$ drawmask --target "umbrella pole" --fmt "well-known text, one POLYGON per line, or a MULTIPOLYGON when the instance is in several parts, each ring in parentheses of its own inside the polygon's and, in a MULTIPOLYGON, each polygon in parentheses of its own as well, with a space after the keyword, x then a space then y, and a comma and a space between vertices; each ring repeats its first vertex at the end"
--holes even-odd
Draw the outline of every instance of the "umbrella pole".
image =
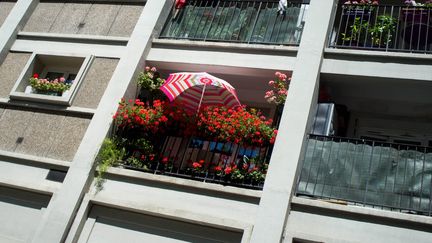
POLYGON ((206 84, 204 84, 204 86, 201 96, 197 111, 197 114, 199 114, 199 112, 202 102, 203 98, 206 88, 206 84))

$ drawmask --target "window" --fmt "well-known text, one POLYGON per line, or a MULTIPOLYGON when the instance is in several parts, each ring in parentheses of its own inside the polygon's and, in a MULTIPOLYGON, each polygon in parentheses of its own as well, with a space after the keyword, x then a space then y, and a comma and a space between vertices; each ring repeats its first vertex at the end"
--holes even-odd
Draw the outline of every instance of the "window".
POLYGON ((70 105, 78 89, 81 82, 85 77, 94 56, 77 56, 57 54, 51 54, 33 53, 17 81, 10 95, 11 99, 31 101, 48 103, 62 105, 70 105))

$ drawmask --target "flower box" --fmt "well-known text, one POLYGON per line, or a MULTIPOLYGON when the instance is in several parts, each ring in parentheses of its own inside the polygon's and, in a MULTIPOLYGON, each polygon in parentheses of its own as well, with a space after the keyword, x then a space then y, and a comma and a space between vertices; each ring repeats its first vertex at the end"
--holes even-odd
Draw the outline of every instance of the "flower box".
POLYGON ((419 8, 405 8, 403 9, 402 10, 401 21, 405 22, 407 24, 427 24, 431 21, 429 15, 432 15, 432 10, 425 9, 419 8))
POLYGON ((77 91, 88 71, 94 57, 90 55, 71 55, 55 54, 33 53, 20 75, 10 94, 11 99, 30 101, 40 102, 61 105, 71 105, 77 91), (60 83, 60 79, 67 83, 60 83))

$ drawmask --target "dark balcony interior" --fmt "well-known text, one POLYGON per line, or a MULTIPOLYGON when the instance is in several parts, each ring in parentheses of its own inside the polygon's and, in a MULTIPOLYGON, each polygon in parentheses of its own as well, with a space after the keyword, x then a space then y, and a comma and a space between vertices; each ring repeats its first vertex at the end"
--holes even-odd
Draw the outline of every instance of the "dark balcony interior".
POLYGON ((258 44, 281 45, 298 45, 300 41, 303 30, 308 4, 302 4, 302 1, 289 1, 288 6, 285 13, 278 13, 278 1, 222 0, 217 1, 209 0, 190 0, 183 8, 179 9, 174 8, 159 38, 168 39, 178 39, 202 41, 224 42, 258 44))
POLYGON ((410 80, 375 80, 371 78, 365 78, 330 75, 322 77, 321 88, 321 102, 331 102, 336 104, 335 115, 327 120, 333 124, 333 132, 309 135, 297 191, 296 195, 335 202, 423 215, 432 215, 432 128, 430 124, 432 117, 432 102, 430 95, 432 84, 425 82, 417 82, 410 80))
POLYGON ((383 3, 379 5, 345 5, 341 2, 338 7, 333 30, 330 37, 330 47, 337 48, 343 48, 384 51, 417 53, 432 53, 432 7, 404 6, 402 1, 395 3, 391 1, 382 1, 383 3))

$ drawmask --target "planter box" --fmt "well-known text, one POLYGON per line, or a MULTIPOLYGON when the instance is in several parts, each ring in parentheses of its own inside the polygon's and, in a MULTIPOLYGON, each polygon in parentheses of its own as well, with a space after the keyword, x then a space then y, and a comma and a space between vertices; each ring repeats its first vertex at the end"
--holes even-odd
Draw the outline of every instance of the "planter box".
POLYGON ((85 56, 79 55, 47 54, 39 53, 33 53, 20 75, 14 86, 10 95, 11 99, 30 101, 40 102, 61 105, 71 105, 72 101, 88 71, 94 57, 90 55, 85 56), (73 80, 70 89, 61 94, 54 92, 39 92, 29 87, 29 80, 35 73, 39 74, 40 78, 44 78, 63 77, 69 80, 73 80))
POLYGON ((402 9, 401 21, 404 22, 409 25, 410 24, 427 24, 430 22, 429 13, 432 15, 432 10, 416 8, 406 8, 402 9))

